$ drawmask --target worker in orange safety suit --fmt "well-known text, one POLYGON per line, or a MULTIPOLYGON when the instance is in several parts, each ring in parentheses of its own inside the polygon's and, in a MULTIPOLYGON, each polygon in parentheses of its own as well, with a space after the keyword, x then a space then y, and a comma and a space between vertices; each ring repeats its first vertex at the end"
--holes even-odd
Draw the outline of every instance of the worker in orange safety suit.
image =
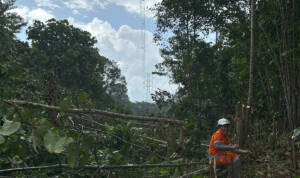
POLYGON ((227 118, 222 118, 218 120, 218 129, 213 135, 210 142, 209 147, 209 153, 211 157, 215 157, 216 161, 216 166, 221 167, 227 166, 229 165, 233 165, 234 178, 240 178, 241 167, 241 163, 240 154, 243 153, 249 153, 251 152, 247 150, 243 150, 239 149, 239 145, 236 144, 232 145, 228 137, 228 134, 230 122, 227 118))

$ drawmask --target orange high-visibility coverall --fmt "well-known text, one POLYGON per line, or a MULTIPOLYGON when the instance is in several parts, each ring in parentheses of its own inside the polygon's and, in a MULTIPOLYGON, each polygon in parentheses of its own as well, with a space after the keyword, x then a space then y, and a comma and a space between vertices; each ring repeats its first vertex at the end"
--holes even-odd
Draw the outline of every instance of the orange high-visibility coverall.
POLYGON ((223 144, 228 145, 230 144, 230 141, 227 134, 225 133, 220 129, 213 134, 209 146, 209 154, 213 156, 216 156, 217 160, 216 161, 217 166, 226 166, 232 164, 234 159, 239 155, 233 152, 222 150, 217 150, 214 145, 215 142, 217 141, 221 141, 223 144))

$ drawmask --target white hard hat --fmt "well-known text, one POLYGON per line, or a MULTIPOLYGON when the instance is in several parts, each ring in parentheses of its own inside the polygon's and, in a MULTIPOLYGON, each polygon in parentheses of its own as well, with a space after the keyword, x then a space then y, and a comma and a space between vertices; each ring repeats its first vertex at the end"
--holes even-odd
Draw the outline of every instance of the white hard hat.
POLYGON ((222 126, 223 125, 230 124, 230 121, 229 120, 225 118, 222 118, 218 120, 217 126, 222 126))

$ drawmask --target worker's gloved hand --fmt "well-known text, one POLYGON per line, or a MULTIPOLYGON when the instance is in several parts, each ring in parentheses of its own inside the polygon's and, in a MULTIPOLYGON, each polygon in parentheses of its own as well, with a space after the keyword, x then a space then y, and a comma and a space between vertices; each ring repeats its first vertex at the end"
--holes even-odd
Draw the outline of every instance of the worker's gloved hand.
POLYGON ((252 152, 249 150, 241 150, 241 153, 246 154, 248 154, 252 152))
POLYGON ((232 147, 233 150, 239 149, 239 145, 238 144, 234 144, 232 147))

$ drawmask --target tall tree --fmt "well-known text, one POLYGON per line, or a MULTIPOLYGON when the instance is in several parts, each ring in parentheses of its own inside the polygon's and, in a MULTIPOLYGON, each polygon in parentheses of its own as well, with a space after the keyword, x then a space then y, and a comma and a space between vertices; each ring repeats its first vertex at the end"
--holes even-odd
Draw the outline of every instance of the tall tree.
POLYGON ((239 135, 239 143, 241 147, 245 147, 243 146, 245 145, 249 129, 248 125, 249 125, 250 122, 249 119, 252 108, 253 92, 253 85, 254 81, 253 76, 255 52, 255 42, 254 44, 255 38, 255 14, 256 0, 251 0, 251 4, 250 29, 250 51, 249 70, 249 77, 248 94, 247 105, 245 109, 246 109, 246 113, 244 118, 243 119, 241 127, 242 127, 243 131, 241 135, 239 135))
POLYGON ((105 88, 108 93, 114 100, 115 101, 121 104, 128 104, 129 102, 129 98, 127 94, 127 90, 128 91, 126 86, 127 84, 124 76, 121 75, 121 71, 118 67, 116 62, 110 61, 108 58, 105 63, 104 70, 105 88))
POLYGON ((6 0, 4 1, 0 1, 0 42, 1 40, 0 48, 1 52, 3 50, 13 50, 13 40, 15 37, 15 33, 19 32, 20 29, 26 24, 20 16, 19 16, 15 13, 10 12, 11 9, 13 9, 13 5, 15 1, 16 0, 6 0))
POLYGON ((249 85, 248 90, 249 88, 248 94, 247 105, 251 107, 253 94, 253 70, 254 64, 253 66, 254 60, 255 48, 254 44, 255 36, 255 21, 254 23, 255 17, 255 5, 256 1, 255 0, 251 0, 251 21, 250 19, 251 29, 250 27, 251 32, 250 39, 251 37, 250 44, 250 54, 249 71, 249 85))
MULTIPOLYGON (((298 91, 300 90, 299 60, 296 55, 297 47, 300 40, 300 36, 296 33, 297 23, 300 17, 299 12, 300 7, 298 2, 294 1, 283 1, 273 2, 275 7, 279 9, 280 15, 277 16, 276 19, 279 23, 276 29, 277 31, 277 38, 279 46, 279 57, 277 62, 277 66, 280 74, 283 89, 286 102, 287 116, 290 123, 291 129, 295 129, 299 125, 300 111, 300 95, 298 91)), ((292 164, 294 169, 297 169, 295 146, 294 142, 292 142, 292 164)))
POLYGON ((53 73, 55 77, 55 81, 59 87, 64 87, 70 89, 75 88, 80 92, 87 92, 94 101, 100 107, 108 106, 112 101, 109 95, 108 96, 106 91, 110 85, 115 84, 119 82, 125 89, 120 88, 120 90, 124 90, 123 93, 126 92, 125 79, 120 74, 120 70, 113 63, 103 56, 99 55, 98 50, 94 46, 96 42, 95 38, 91 37, 90 33, 81 30, 70 25, 67 20, 57 21, 55 19, 51 19, 45 24, 39 21, 34 22, 33 26, 29 27, 27 31, 28 39, 32 40, 33 54, 35 60, 29 61, 30 64, 34 63, 36 64, 34 70, 41 71, 41 73, 48 77, 50 73, 53 73))
MULTIPOLYGON (((162 45, 162 55, 164 59, 163 63, 157 65, 158 74, 169 74, 174 83, 180 84, 179 97, 178 101, 185 100, 184 104, 196 110, 187 109, 192 113, 205 113, 202 109, 206 108, 217 108, 218 112, 213 112, 217 114, 208 117, 215 119, 225 113, 233 110, 233 103, 238 99, 245 100, 246 95, 245 91, 246 82, 243 81, 244 75, 228 75, 235 67, 232 63, 236 61, 240 63, 239 59, 246 60, 245 55, 249 54, 247 43, 250 39, 247 39, 249 33, 245 33, 240 31, 248 29, 247 1, 238 1, 234 0, 228 1, 197 1, 193 0, 183 1, 176 1, 164 0, 156 6, 157 26, 157 31, 155 37, 162 45), (205 44, 204 37, 213 30, 219 31, 224 39, 219 41, 214 47, 210 44, 205 44), (173 35, 167 39, 162 38, 165 32, 173 35), (228 93, 236 93, 239 92, 236 96, 228 93), (234 80, 238 80, 238 84, 233 83, 234 80), (235 44, 235 48, 230 47, 235 44)), ((207 115, 202 117, 207 119, 207 115)))
POLYGON ((26 24, 21 17, 16 14, 9 11, 14 8, 13 5, 15 1, 13 0, 7 0, 3 1, 0 1, 0 77, 0 97, 12 97, 15 95, 12 93, 19 93, 22 81, 22 77, 18 74, 25 72, 20 64, 20 54, 18 50, 18 48, 24 44, 15 38, 15 33, 19 32, 20 29, 26 24))

